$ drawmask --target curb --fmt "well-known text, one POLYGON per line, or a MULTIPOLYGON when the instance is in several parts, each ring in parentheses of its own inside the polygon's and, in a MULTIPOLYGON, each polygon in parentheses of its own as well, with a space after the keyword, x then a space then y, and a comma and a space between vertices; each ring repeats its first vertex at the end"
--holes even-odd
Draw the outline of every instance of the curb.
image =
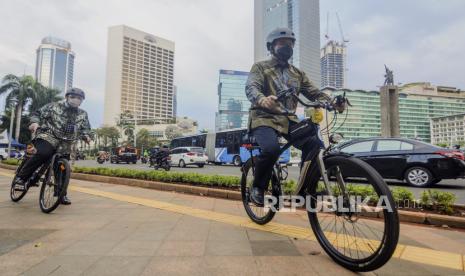
MULTIPOLYGON (((166 191, 170 191, 188 194, 213 197, 234 200, 243 200, 240 191, 235 191, 211 188, 175 183, 168 183, 135 179, 107 176, 78 173, 72 173, 71 178, 79 180, 100 182, 104 183, 131 186, 166 191)), ((443 215, 418 212, 406 211, 398 209, 399 221, 402 222, 440 226, 446 225, 450 227, 465 228, 465 218, 443 215)), ((382 218, 383 212, 373 213, 364 212, 360 215, 367 217, 376 218, 382 218)), ((9 165, 0 163, 0 168, 12 170, 16 170, 16 166, 9 165)), ((463 206, 458 205, 459 208, 463 206)))
POLYGON ((241 200, 241 193, 237 191, 233 191, 220 189, 211 188, 194 186, 190 185, 173 183, 168 183, 144 180, 115 177, 95 175, 79 173, 72 173, 71 176, 74 179, 80 180, 101 182, 106 183, 140 187, 153 189, 165 191, 170 191, 182 193, 213 197, 226 199, 237 200, 241 200))

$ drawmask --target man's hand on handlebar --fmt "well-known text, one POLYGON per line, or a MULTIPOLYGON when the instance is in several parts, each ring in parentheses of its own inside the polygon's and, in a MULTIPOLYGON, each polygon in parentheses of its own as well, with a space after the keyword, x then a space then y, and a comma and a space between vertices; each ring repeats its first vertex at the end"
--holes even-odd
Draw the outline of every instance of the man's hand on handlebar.
POLYGON ((269 110, 273 112, 278 113, 282 112, 282 110, 280 108, 278 101, 277 102, 278 98, 276 96, 273 95, 269 96, 260 98, 260 99, 258 103, 260 106, 261 107, 269 110))
POLYGON ((352 106, 351 105, 347 98, 345 96, 338 95, 340 96, 336 96, 331 103, 332 107, 337 111, 340 113, 342 113, 346 110, 348 106, 352 106))

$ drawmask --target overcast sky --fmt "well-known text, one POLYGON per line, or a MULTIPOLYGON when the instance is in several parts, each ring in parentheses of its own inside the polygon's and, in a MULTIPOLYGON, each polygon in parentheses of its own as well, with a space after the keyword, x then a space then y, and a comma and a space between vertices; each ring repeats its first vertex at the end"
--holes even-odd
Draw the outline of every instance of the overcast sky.
MULTIPOLYGON (((0 0, 2 25, 0 29, 0 78, 9 73, 34 75, 35 51, 43 37, 50 35, 59 37, 71 42, 73 50, 76 54, 74 86, 83 88, 88 96, 83 106, 89 113, 93 127, 98 127, 102 123, 107 39, 108 26, 124 24, 175 42, 175 84, 178 88, 178 114, 198 119, 201 127, 214 128, 215 114, 217 107, 217 86, 219 69, 227 69, 248 71, 253 63, 253 0, 126 0, 98 1, 82 0, 66 1, 0 0)), ((384 63, 394 70, 396 83, 428 81, 438 85, 447 85, 465 89, 465 19, 463 15, 465 0, 359 0, 355 1, 337 0, 320 0, 320 13, 322 44, 326 26, 326 13, 330 12, 330 37, 341 39, 334 14, 338 12, 341 18, 345 35, 350 40, 348 48, 348 89, 376 89, 383 81, 384 63)))

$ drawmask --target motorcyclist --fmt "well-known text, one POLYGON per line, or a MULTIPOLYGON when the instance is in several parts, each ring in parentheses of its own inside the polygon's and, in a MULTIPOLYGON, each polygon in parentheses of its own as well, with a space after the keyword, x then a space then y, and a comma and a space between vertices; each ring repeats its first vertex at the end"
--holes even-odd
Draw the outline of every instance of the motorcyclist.
POLYGON ((167 145, 163 145, 160 149, 156 154, 156 164, 159 166, 161 166, 164 160, 164 159, 168 157, 170 152, 169 150, 169 146, 167 145))
MULTIPOLYGON (((88 117, 87 112, 79 108, 85 97, 84 91, 78 88, 71 88, 66 92, 64 101, 48 104, 38 110, 31 116, 30 121, 29 130, 36 135, 33 144, 35 148, 34 153, 21 170, 17 173, 15 183, 17 188, 24 189, 28 180, 37 169, 51 158, 56 151, 66 152, 70 153, 73 141, 69 140, 64 140, 65 136, 67 138, 79 137, 89 144, 92 136, 90 123, 88 117), (40 131, 36 131, 40 128, 40 131)), ((65 195, 62 200, 62 204, 67 205, 72 204, 65 190, 65 195)))
MULTIPOLYGON (((330 97, 321 91, 311 82, 303 71, 292 65, 289 61, 293 55, 293 50, 296 39, 294 32, 288 28, 277 28, 269 33, 266 40, 266 46, 271 55, 271 59, 255 63, 252 67, 245 88, 246 95, 252 104, 249 116, 249 129, 262 150, 255 163, 255 173, 251 198, 252 202, 258 205, 263 205, 264 199, 264 192, 267 187, 271 177, 273 164, 279 159, 280 147, 278 140, 280 136, 292 141, 293 146, 301 150, 303 160, 313 148, 323 146, 321 141, 315 137, 293 141, 289 129, 295 127, 299 122, 295 112, 298 103, 297 99, 290 97, 278 100, 278 92, 290 89, 294 89, 298 95, 302 95, 312 101, 318 100, 331 101, 330 97), (293 115, 282 115, 284 108, 293 112, 293 115)), ((318 118, 317 123, 323 118, 321 109, 316 109, 311 119, 318 118)), ((318 128, 313 123, 310 128, 318 128)), ((341 112, 341 106, 337 109, 341 112)), ((312 131, 316 133, 316 129, 312 131)))

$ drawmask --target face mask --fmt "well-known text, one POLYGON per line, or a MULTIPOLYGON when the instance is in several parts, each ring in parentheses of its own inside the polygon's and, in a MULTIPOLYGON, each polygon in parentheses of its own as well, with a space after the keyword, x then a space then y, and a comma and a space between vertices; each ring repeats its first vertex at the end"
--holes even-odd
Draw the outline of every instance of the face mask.
POLYGON ((286 62, 292 57, 293 53, 293 48, 291 47, 292 46, 286 45, 276 49, 275 47, 275 53, 276 57, 282 61, 286 61, 286 62))
POLYGON ((68 98, 67 101, 68 105, 73 108, 77 108, 81 105, 82 101, 82 99, 78 98, 68 98))

